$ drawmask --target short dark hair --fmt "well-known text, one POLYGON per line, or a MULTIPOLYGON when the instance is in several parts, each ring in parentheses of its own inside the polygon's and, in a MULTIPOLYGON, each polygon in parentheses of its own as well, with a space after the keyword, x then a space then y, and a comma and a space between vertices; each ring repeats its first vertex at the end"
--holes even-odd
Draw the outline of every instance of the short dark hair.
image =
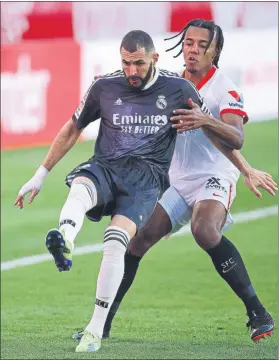
MULTIPOLYGON (((205 50, 205 52, 206 52, 210 45, 214 37, 214 33, 216 32, 216 55, 213 61, 213 65, 215 65, 218 69, 218 64, 221 53, 223 48, 224 42, 224 38, 223 34, 222 29, 211 20, 209 21, 202 19, 194 19, 185 25, 185 27, 176 35, 170 38, 164 39, 165 40, 169 40, 174 38, 182 34, 180 41, 174 46, 166 51, 169 51, 174 49, 182 43, 184 39, 185 35, 190 26, 201 28, 203 28, 209 30, 210 36, 209 42, 205 50)), ((183 49, 181 48, 178 54, 173 57, 175 58, 177 57, 182 53, 183 49)))
POLYGON ((126 34, 122 40, 120 47, 120 51, 122 47, 127 51, 131 53, 135 52, 142 48, 143 48, 148 52, 154 52, 155 50, 154 44, 152 39, 150 35, 145 32, 141 30, 133 30, 126 34))

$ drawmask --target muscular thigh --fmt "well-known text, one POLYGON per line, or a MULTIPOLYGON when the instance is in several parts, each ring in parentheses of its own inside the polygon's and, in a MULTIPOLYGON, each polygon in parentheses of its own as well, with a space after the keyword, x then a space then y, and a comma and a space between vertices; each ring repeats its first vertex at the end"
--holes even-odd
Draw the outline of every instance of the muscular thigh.
POLYGON ((89 220, 94 221, 100 221, 103 216, 111 215, 112 210, 115 206, 114 195, 112 191, 112 185, 110 181, 108 176, 106 176, 106 170, 98 166, 95 159, 93 158, 83 163, 78 166, 69 173, 66 178, 66 185, 71 186, 73 180, 81 177, 86 178, 94 184, 94 187, 97 193, 97 201, 94 207, 85 214, 89 220))
POLYGON ((148 250, 150 248, 158 242, 159 240, 170 232, 172 227, 171 222, 168 215, 158 202, 155 209, 147 222, 144 226, 138 233, 130 242, 128 246, 129 250, 131 251, 133 255, 139 256, 143 256, 148 250))
POLYGON ((194 209, 192 217, 192 228, 200 233, 205 229, 211 233, 208 235, 212 237, 212 231, 221 232, 230 227, 232 220, 229 210, 236 194, 236 186, 235 182, 231 182, 221 176, 212 176, 208 178, 201 179, 195 192, 194 190, 193 205, 194 209))
POLYGON ((210 224, 217 228, 220 232, 223 226, 226 219, 227 213, 227 211, 222 203, 218 201, 214 200, 202 200, 195 204, 193 208, 192 219, 192 224, 196 223, 200 223, 204 225, 210 224))
POLYGON ((191 227, 192 233, 198 245, 205 250, 214 247, 218 245, 221 239, 221 230, 226 220, 227 212, 223 204, 218 201, 214 200, 202 200, 194 205, 192 217, 191 227))

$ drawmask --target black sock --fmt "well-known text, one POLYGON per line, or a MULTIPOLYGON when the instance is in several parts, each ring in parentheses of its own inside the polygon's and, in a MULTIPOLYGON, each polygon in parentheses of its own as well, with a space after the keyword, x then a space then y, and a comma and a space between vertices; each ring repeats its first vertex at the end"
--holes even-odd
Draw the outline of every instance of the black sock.
POLYGON ((227 239, 226 237, 222 236, 220 243, 215 247, 206 251, 210 256, 215 267, 220 276, 225 280, 235 293, 244 303, 249 317, 253 317, 254 312, 258 315, 262 315, 265 313, 265 309, 258 298, 252 285, 248 274, 240 254, 234 244, 227 239))
POLYGON ((134 255, 127 249, 125 256, 125 262, 124 275, 113 303, 108 314, 105 324, 104 329, 104 333, 109 332, 111 327, 111 324, 115 315, 117 312, 121 302, 127 292, 132 284, 136 275, 139 265, 139 263, 142 258, 134 255))

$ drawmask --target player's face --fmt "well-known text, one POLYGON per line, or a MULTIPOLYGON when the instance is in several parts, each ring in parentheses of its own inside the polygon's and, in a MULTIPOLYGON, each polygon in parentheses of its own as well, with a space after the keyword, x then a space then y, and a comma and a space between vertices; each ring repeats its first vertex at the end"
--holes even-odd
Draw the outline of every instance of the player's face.
POLYGON ((208 71, 212 65, 214 58, 216 54, 216 34, 214 37, 208 49, 206 51, 210 38, 210 34, 209 30, 201 28, 195 27, 190 27, 187 31, 184 38, 183 49, 184 60, 186 65, 186 69, 191 73, 195 74, 201 71, 208 71))
POLYGON ((122 67, 127 80, 129 85, 139 90, 143 88, 153 78, 154 74, 155 63, 157 62, 158 58, 158 54, 150 52, 150 53, 146 52, 144 48, 139 49, 135 52, 131 53, 127 51, 122 47, 120 53, 121 53, 122 67))

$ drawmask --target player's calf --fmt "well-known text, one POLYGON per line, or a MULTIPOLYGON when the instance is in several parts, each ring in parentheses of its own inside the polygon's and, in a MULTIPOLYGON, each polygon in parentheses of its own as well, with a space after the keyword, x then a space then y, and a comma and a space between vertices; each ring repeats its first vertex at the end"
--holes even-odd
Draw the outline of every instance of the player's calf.
POLYGON ((129 233, 124 229, 117 226, 109 226, 106 230, 104 236, 104 248, 103 257, 98 278, 94 313, 89 323, 84 329, 92 334, 97 334, 99 338, 102 338, 103 330, 110 307, 114 299, 123 276, 124 272, 124 258, 126 249, 130 239, 129 233))

